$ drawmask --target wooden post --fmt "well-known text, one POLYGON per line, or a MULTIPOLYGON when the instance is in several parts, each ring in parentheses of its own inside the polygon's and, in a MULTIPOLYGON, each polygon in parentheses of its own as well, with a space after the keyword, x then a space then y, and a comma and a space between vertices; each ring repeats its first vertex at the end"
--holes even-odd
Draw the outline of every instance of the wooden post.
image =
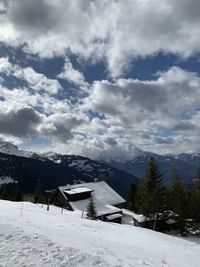
POLYGON ((21 210, 20 217, 22 217, 23 210, 24 202, 22 202, 21 210))
POLYGON ((153 230, 155 230, 157 221, 157 214, 155 214, 154 217, 153 230))

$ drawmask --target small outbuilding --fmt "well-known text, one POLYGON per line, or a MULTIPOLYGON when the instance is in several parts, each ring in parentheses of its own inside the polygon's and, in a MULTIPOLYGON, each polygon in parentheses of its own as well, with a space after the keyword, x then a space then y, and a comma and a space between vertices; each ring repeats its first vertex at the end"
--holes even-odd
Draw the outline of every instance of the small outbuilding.
POLYGON ((55 197, 55 204, 73 211, 78 210, 83 213, 87 213, 87 207, 90 200, 92 194, 97 214, 97 218, 104 221, 120 223, 123 216, 122 209, 118 207, 126 201, 104 181, 100 181, 98 182, 94 182, 78 184, 72 185, 60 186, 57 191, 55 197))

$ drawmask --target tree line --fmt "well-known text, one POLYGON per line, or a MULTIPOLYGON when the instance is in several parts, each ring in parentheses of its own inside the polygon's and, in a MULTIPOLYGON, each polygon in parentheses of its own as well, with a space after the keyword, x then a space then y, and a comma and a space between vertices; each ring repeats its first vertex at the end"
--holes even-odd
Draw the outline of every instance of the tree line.
POLYGON ((128 197, 128 208, 139 214, 143 214, 145 218, 143 225, 146 227, 161 231, 170 230, 176 230, 183 234, 189 231, 196 231, 200 229, 200 170, 194 179, 187 185, 181 178, 176 168, 173 169, 170 183, 166 184, 155 159, 152 156, 149 160, 148 167, 145 175, 142 179, 138 188, 134 183, 130 183, 128 197))
POLYGON ((49 194, 45 193, 39 181, 36 184, 34 189, 32 193, 27 193, 29 194, 23 192, 23 188, 20 184, 14 183, 2 184, 0 187, 0 199, 15 201, 22 201, 22 200, 26 201, 30 201, 36 203, 47 203, 49 198, 50 198, 49 194))

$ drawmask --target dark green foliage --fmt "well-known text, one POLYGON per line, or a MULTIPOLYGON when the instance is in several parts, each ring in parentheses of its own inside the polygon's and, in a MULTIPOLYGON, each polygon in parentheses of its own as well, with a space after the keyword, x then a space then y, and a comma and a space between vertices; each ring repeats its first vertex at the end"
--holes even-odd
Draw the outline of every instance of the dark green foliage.
POLYGON ((135 183, 133 182, 135 181, 131 181, 129 185, 128 192, 127 204, 127 208, 133 211, 137 211, 136 205, 136 201, 137 187, 135 183))
POLYGON ((152 218, 150 217, 158 216, 160 212, 161 214, 166 208, 166 191, 161 173, 160 172, 157 164, 153 157, 152 156, 149 160, 149 164, 147 172, 141 184, 140 189, 138 195, 138 210, 144 214, 146 216, 152 218))
POLYGON ((97 214, 97 213, 94 201, 93 196, 91 195, 87 208, 87 218, 90 219, 94 220, 96 218, 97 214))
POLYGON ((43 190, 42 186, 39 181, 38 182, 33 193, 34 198, 34 202, 36 203, 41 202, 43 202, 43 190))
POLYGON ((149 214, 149 205, 150 193, 149 191, 147 178, 146 177, 142 179, 141 182, 138 193, 137 194, 136 203, 136 207, 139 213, 141 213, 148 216, 149 214))
POLYGON ((192 189, 191 195, 190 208, 190 213, 192 218, 200 227, 200 170, 199 170, 192 189))
POLYGON ((22 193, 20 187, 18 185, 14 185, 12 188, 11 193, 11 200, 16 201, 22 201, 22 193))
MULTIPOLYGON (((145 177, 141 181, 141 183, 135 199, 134 198, 138 213, 142 213, 147 219, 141 224, 143 227, 152 228, 161 231, 175 231, 184 234, 188 231, 193 231, 200 230, 200 170, 193 184, 185 184, 179 175, 176 169, 173 169, 171 184, 166 188, 157 164, 154 158, 150 158, 148 168, 145 177)), ((135 190, 129 188, 130 193, 135 190)), ((129 198, 132 199, 131 193, 129 198)), ((129 203, 130 210, 132 207, 129 203)))
POLYGON ((169 188, 169 208, 177 215, 178 215, 179 220, 182 220, 187 218, 188 216, 188 203, 189 199, 187 191, 184 183, 183 182, 176 169, 174 169, 173 172, 171 184, 169 188))
POLYGON ((21 201, 22 199, 22 193, 19 185, 17 184, 5 184, 0 187, 0 198, 2 199, 14 201, 21 201))
POLYGON ((166 190, 163 179, 157 164, 154 158, 152 156, 149 160, 149 164, 148 169, 146 175, 142 181, 137 197, 137 205, 138 211, 145 215, 147 217, 153 220, 154 220, 153 227, 153 229, 155 229, 157 220, 161 218, 162 217, 162 213, 165 211, 166 207, 167 199, 166 190))
POLYGON ((176 169, 173 169, 172 178, 171 183, 168 189, 168 204, 169 208, 174 214, 174 223, 175 221, 177 226, 178 225, 180 233, 182 234, 185 232, 186 226, 186 219, 188 218, 189 200, 189 195, 186 189, 186 187, 178 173, 176 169))
POLYGON ((9 198, 9 194, 8 190, 7 185, 3 184, 5 185, 1 185, 0 190, 0 198, 3 199, 8 200, 9 198))

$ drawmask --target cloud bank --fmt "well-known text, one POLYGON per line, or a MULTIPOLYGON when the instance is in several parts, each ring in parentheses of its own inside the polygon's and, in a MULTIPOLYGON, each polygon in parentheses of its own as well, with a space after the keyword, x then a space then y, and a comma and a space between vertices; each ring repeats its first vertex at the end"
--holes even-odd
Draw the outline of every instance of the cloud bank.
POLYGON ((59 0, 55 1, 39 0, 10 0, 0 2, 0 43, 7 47, 11 47, 15 52, 17 48, 22 49, 27 56, 34 56, 35 60, 42 62, 46 59, 60 57, 65 61, 61 71, 52 78, 31 66, 23 66, 18 62, 12 62, 8 56, 0 58, 0 137, 6 139, 20 143, 29 142, 31 147, 31 140, 39 138, 46 138, 49 142, 49 146, 45 149, 65 153, 73 153, 96 157, 103 153, 109 157, 117 155, 127 155, 132 156, 134 150, 138 148, 159 153, 175 153, 199 150, 200 139, 199 135, 200 101, 200 77, 198 73, 173 66, 162 72, 158 70, 153 79, 140 80, 132 78, 125 78, 128 68, 134 68, 134 63, 139 59, 150 58, 160 53, 167 55, 174 55, 181 60, 187 61, 190 57, 198 55, 200 48, 199 30, 200 26, 200 2, 196 0, 166 0, 162 1, 154 0, 101 1, 91 0, 59 0), (104 80, 96 80, 88 82, 82 70, 74 66, 70 59, 72 54, 82 67, 99 63, 105 64, 108 75, 104 80), (72 96, 71 90, 76 93, 72 96), (65 85, 66 80, 70 85, 65 85))
POLYGON ((6 14, 1 15, 0 22, 2 26, 1 31, 0 40, 6 44, 16 46, 23 45, 26 52, 39 55, 41 57, 53 57, 57 55, 65 56, 70 51, 83 58, 90 61, 95 61, 104 60, 112 77, 116 77, 121 76, 131 63, 138 58, 142 58, 153 55, 160 52, 176 54, 182 58, 187 58, 199 51, 200 4, 198 0, 176 0, 178 1, 168 0, 161 1, 157 0, 138 0, 134 1, 130 0, 125 1, 89 0, 84 1, 78 0, 71 1, 69 0, 46 1, 48 0, 8 0, 8 3, 3 10, 7 10, 6 14))

